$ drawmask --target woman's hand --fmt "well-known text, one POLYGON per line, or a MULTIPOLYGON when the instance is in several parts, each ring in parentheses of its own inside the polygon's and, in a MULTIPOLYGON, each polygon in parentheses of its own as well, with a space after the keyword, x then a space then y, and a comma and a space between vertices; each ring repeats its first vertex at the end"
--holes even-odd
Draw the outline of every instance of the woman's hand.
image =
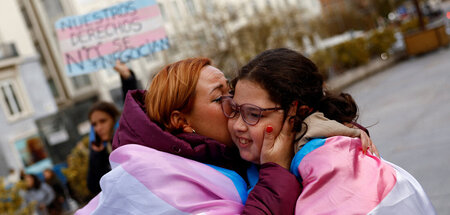
POLYGON ((261 164, 272 162, 277 164, 289 170, 292 159, 294 155, 294 151, 293 142, 295 137, 295 133, 293 131, 293 119, 291 120, 289 114, 284 123, 282 128, 280 132, 277 137, 273 132, 273 128, 269 125, 264 132, 264 138, 261 151, 260 160, 261 164))

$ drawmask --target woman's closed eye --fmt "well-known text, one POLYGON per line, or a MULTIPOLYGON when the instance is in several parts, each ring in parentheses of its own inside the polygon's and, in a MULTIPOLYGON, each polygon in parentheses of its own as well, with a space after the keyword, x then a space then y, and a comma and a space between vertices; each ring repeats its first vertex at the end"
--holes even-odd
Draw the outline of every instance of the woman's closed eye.
POLYGON ((220 102, 221 98, 221 96, 217 97, 216 99, 212 100, 212 102, 216 102, 216 103, 220 102))

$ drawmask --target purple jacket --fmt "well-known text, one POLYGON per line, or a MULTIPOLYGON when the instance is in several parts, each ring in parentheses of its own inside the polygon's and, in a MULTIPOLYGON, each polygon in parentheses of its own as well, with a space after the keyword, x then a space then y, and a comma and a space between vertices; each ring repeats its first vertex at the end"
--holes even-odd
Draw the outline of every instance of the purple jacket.
MULTIPOLYGON (((250 164, 240 159, 238 149, 227 147, 212 139, 195 134, 188 134, 184 133, 176 136, 164 131, 148 118, 144 105, 144 99, 146 91, 140 90, 128 91, 125 101, 123 112, 119 123, 119 127, 113 139, 113 150, 121 146, 128 144, 138 144, 193 160, 234 170, 246 179, 245 170, 250 164)), ((261 164, 259 175, 259 180, 249 195, 244 209, 243 214, 293 214, 296 202, 301 190, 301 185, 289 171, 274 163, 261 164)))

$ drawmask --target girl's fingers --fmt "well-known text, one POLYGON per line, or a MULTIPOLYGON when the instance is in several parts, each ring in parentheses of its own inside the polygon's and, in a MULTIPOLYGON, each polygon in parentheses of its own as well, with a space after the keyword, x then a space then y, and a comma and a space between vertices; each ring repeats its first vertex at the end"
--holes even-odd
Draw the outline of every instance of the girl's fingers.
POLYGON ((294 152, 294 148, 292 144, 294 139, 295 135, 293 131, 293 121, 289 114, 283 124, 280 132, 276 137, 273 132, 273 128, 270 124, 265 128, 264 135, 263 143, 261 152, 260 163, 263 164, 268 162, 272 162, 277 164, 289 170, 290 165, 294 152))
POLYGON ((360 138, 362 142, 362 150, 364 154, 366 154, 368 149, 372 154, 374 154, 380 158, 379 152, 378 151, 376 147, 373 143, 373 142, 367 134, 367 133, 362 130, 361 131, 360 138))
POLYGON ((266 128, 264 133, 264 137, 262 147, 262 151, 269 150, 273 149, 275 141, 275 137, 272 131, 273 131, 273 127, 270 125, 269 124, 266 128))

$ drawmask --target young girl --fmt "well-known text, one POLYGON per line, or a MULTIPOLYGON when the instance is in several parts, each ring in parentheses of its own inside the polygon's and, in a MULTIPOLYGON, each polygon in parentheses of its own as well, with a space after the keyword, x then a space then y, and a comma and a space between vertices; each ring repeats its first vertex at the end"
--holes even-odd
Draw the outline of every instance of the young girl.
POLYGON ((323 80, 314 63, 297 52, 287 49, 275 49, 263 52, 242 68, 232 84, 235 90, 234 97, 223 97, 222 102, 223 112, 229 118, 228 127, 233 140, 239 149, 241 157, 256 164, 264 163, 268 153, 261 153, 261 149, 285 150, 285 156, 280 157, 286 167, 290 165, 290 170, 302 183, 304 188, 297 201, 296 214, 435 214, 433 207, 419 183, 406 171, 397 166, 370 154, 365 155, 362 151, 360 139, 348 137, 345 129, 335 127, 342 123, 353 123, 357 117, 357 106, 349 94, 332 95, 323 88, 323 80), (285 146, 270 145, 276 136, 285 140, 285 146), (294 149, 290 145, 295 131, 296 135, 294 149), (296 154, 291 163, 294 150, 296 154), (291 152, 285 148, 292 148, 291 152))

